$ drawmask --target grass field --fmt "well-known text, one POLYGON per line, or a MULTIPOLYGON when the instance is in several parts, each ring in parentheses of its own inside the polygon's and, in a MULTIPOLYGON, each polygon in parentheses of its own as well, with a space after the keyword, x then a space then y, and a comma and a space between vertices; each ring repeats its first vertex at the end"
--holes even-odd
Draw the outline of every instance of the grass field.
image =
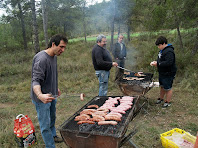
MULTIPOLYGON (((0 148, 10 148, 17 147, 14 137, 13 130, 15 117, 20 114, 28 115, 32 120, 36 130, 36 134, 38 141, 37 148, 42 148, 44 145, 40 132, 35 109, 31 102, 30 95, 31 69, 32 60, 34 53, 29 51, 28 53, 17 51, 1 51, 0 58, 1 67, 0 68, 0 125, 1 123, 0 132, 0 148)), ((174 93, 171 107, 163 110, 160 105, 155 105, 155 101, 159 93, 159 88, 153 88, 144 96, 148 98, 148 104, 146 107, 146 112, 142 110, 129 125, 127 133, 128 133, 136 127, 139 131, 132 138, 133 142, 140 148, 161 148, 160 134, 175 128, 179 128, 191 133, 194 136, 198 130, 198 116, 197 93, 193 93, 193 88, 186 86, 186 89, 182 89, 184 85, 181 81, 181 74, 175 80, 173 88, 174 93)), ((67 49, 58 59, 59 87, 63 94, 58 98, 56 127, 58 127, 66 120, 94 97, 98 95, 98 81, 94 73, 91 58, 91 50, 96 41, 90 41, 85 44, 84 41, 72 42, 68 45, 67 49), (80 93, 86 93, 85 101, 80 101, 80 97, 74 97, 80 95, 80 93)), ((144 51, 155 47, 150 43, 152 39, 146 43, 146 39, 140 38, 133 38, 132 42, 126 43, 128 47, 129 53, 126 65, 126 68, 137 70, 141 70, 154 73, 154 80, 157 81, 157 71, 148 66, 150 61, 155 57, 154 51, 148 52, 144 51), (142 57, 138 57, 140 52, 143 53, 142 57), (141 66, 137 64, 141 62, 141 66)), ((112 68, 110 78, 108 96, 121 96, 123 95, 114 81, 115 75, 115 68, 112 68)), ((68 148, 64 142, 60 144, 56 144, 57 148, 68 148)), ((131 146, 127 142, 122 148, 130 148, 131 146)), ((155 49, 156 53, 159 50, 155 49)), ((56 132, 60 135, 59 131, 56 132)))

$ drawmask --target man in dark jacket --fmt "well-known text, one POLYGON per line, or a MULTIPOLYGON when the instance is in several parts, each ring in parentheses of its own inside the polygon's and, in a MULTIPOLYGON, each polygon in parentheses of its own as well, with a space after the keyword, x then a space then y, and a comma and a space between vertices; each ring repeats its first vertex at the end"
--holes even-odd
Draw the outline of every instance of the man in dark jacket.
POLYGON ((167 44, 167 40, 165 37, 161 36, 156 40, 155 44, 158 46, 159 50, 160 49, 158 56, 157 61, 152 61, 150 65, 152 66, 156 66, 158 70, 159 74, 160 92, 160 96, 157 101, 156 104, 160 104, 162 103, 165 96, 166 96, 165 102, 163 106, 165 109, 165 107, 169 107, 171 104, 171 98, 173 93, 172 90, 172 84, 176 74, 177 69, 175 59, 174 47, 170 44, 167 44))
MULTIPOLYGON (((123 42, 124 36, 121 34, 119 34, 118 37, 118 42, 114 44, 113 51, 114 58, 116 62, 117 62, 119 66, 124 68, 125 64, 125 61, 127 53, 125 44, 123 42)), ((121 77, 122 73, 123 75, 124 70, 120 69, 117 69, 116 72, 116 80, 121 77)))
POLYGON ((97 44, 93 47, 92 52, 92 60, 95 71, 96 76, 98 77, 99 83, 99 96, 106 96, 107 94, 108 88, 108 84, 109 76, 110 72, 109 72, 112 66, 117 66, 119 65, 115 62, 112 62, 112 59, 110 54, 108 50, 106 48, 105 50, 107 40, 105 36, 101 34, 97 38, 97 44))
POLYGON ((125 62, 126 57, 127 53, 125 44, 123 42, 124 36, 120 34, 118 36, 118 42, 114 44, 113 54, 115 59, 119 66, 124 68, 125 62))

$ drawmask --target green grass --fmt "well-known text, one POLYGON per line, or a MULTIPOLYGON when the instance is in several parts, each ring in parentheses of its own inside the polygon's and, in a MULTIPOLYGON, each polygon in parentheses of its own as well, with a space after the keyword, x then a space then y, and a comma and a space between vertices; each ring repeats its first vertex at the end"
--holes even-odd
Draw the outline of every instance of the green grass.
MULTIPOLYGON (((136 127, 139 131, 131 138, 136 145, 141 148, 161 148, 160 134, 175 128, 179 128, 189 132, 194 135, 198 129, 197 122, 198 122, 197 118, 198 114, 197 109, 197 98, 198 96, 196 92, 197 88, 196 84, 197 76, 197 68, 193 67, 194 63, 198 64, 197 61, 186 52, 185 60, 180 59, 182 53, 179 50, 176 40, 169 35, 171 42, 175 44, 176 49, 175 50, 179 58, 178 61, 179 71, 174 83, 173 88, 174 93, 171 107, 167 109, 162 109, 160 105, 155 105, 155 101, 159 93, 159 88, 152 88, 145 96, 149 101, 148 107, 146 108, 147 114, 143 109, 129 125, 127 134, 136 127), (191 61, 191 64, 184 66, 186 61, 191 61)), ((35 53, 31 52, 25 53, 19 50, 13 51, 0 51, 0 61, 1 65, 0 70, 0 121, 1 125, 0 130, 0 148, 10 148, 17 147, 14 137, 13 130, 15 117, 19 114, 27 114, 32 120, 36 130, 36 134, 38 141, 37 148, 45 147, 42 140, 34 106, 31 102, 30 95, 31 71, 32 59, 35 53)), ((95 37, 91 37, 89 42, 85 43, 81 41, 70 42, 66 50, 58 59, 59 83, 59 87, 62 92, 62 94, 57 103, 57 115, 56 126, 58 127, 73 114, 94 97, 98 95, 98 82, 92 65, 91 56, 91 51, 95 43, 95 37), (75 97, 80 95, 80 93, 86 93, 85 101, 80 101, 80 97, 75 97)), ((154 44, 157 35, 152 35, 146 34, 138 37, 133 37, 131 42, 127 42, 128 51, 128 55, 126 63, 126 68, 133 70, 140 70, 154 73, 154 80, 158 81, 157 71, 148 65, 149 63, 156 58, 158 50, 154 44)), ((123 95, 122 93, 114 81, 115 75, 115 68, 112 68, 110 76, 108 96, 119 96, 123 95)), ((63 143, 55 145, 59 148, 63 148, 67 146, 63 143)), ((126 143, 122 148, 129 148, 130 146, 126 143)), ((186 47, 190 46, 189 42, 186 38, 186 47)), ((193 56, 197 58, 197 54, 193 56)), ((109 44, 107 48, 109 49, 109 44)))
MULTIPOLYGON (((167 34, 176 34, 177 32, 177 30, 175 29, 173 30, 162 30, 154 32, 138 32, 132 33, 131 32, 130 37, 134 38, 132 37, 136 37, 145 36, 145 35, 149 37, 148 35, 154 35, 165 34, 169 33, 167 34)), ((190 33, 195 32, 198 28, 191 28, 189 29, 180 29, 180 32, 183 33, 190 33)), ((79 38, 74 38, 69 40, 70 43, 81 41, 83 41, 86 39, 83 37, 77 37, 79 38)), ((96 37, 100 34, 97 35, 87 36, 86 40, 89 41, 96 41, 96 37)), ((107 38, 108 39, 110 40, 111 39, 111 35, 108 35, 108 33, 104 33, 104 34, 107 38)), ((115 32, 114 34, 114 39, 117 39, 118 35, 117 36, 115 32)), ((126 34, 122 34, 126 37, 128 36, 126 34)))

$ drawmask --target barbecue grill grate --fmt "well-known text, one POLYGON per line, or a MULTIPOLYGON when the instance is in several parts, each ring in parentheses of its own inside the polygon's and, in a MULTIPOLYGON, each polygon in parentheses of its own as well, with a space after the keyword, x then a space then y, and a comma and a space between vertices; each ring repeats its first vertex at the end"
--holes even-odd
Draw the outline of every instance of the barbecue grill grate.
MULTIPOLYGON (((116 125, 98 125, 97 123, 93 124, 89 124, 85 123, 80 125, 77 124, 77 121, 74 121, 75 117, 80 114, 81 111, 87 108, 87 106, 95 104, 99 106, 102 106, 108 98, 108 97, 112 97, 110 96, 105 96, 101 97, 96 97, 94 98, 88 103, 78 111, 61 125, 59 129, 62 131, 65 131, 74 132, 77 134, 83 133, 87 134, 105 136, 111 136, 117 138, 122 137, 124 133, 127 126, 131 120, 134 110, 137 98, 136 96, 134 99, 132 108, 126 111, 126 114, 123 114, 121 119, 123 119, 116 125)), ((111 96, 114 97, 118 97, 116 96, 111 96)))
POLYGON ((152 82, 153 74, 151 73, 143 73, 141 74, 146 76, 134 76, 134 73, 130 73, 128 74, 124 74, 123 77, 118 80, 117 83, 119 85, 120 89, 123 93, 123 94, 131 96, 136 95, 143 95, 150 90, 150 85, 152 82), (145 78, 141 80, 132 80, 122 79, 124 78, 128 78, 126 77, 130 77, 145 78))
POLYGON ((134 81, 135 83, 150 82, 152 81, 153 75, 152 73, 143 73, 141 74, 145 76, 134 76, 134 75, 130 73, 131 74, 126 75, 128 74, 124 74, 123 77, 122 79, 118 80, 121 82, 126 83, 124 82, 128 83, 130 81, 134 81), (129 80, 123 79, 124 78, 128 78, 128 77, 143 78, 145 79, 139 80, 129 80))

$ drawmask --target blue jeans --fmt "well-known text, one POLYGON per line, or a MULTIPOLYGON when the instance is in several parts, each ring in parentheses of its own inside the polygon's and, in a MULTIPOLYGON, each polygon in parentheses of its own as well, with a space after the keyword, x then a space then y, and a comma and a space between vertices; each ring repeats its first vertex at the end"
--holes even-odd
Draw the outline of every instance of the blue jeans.
POLYGON ((95 72, 96 76, 98 77, 99 83, 99 96, 106 96, 107 95, 108 87, 108 83, 110 72, 108 71, 102 70, 98 70, 96 71, 95 72))
POLYGON ((56 116, 56 104, 57 100, 56 99, 51 102, 46 104, 42 103, 39 102, 39 103, 32 100, 32 101, 35 105, 37 113, 37 115, 40 127, 41 132, 46 148, 55 148, 55 145, 54 138, 52 137, 56 136, 55 122, 56 116))

